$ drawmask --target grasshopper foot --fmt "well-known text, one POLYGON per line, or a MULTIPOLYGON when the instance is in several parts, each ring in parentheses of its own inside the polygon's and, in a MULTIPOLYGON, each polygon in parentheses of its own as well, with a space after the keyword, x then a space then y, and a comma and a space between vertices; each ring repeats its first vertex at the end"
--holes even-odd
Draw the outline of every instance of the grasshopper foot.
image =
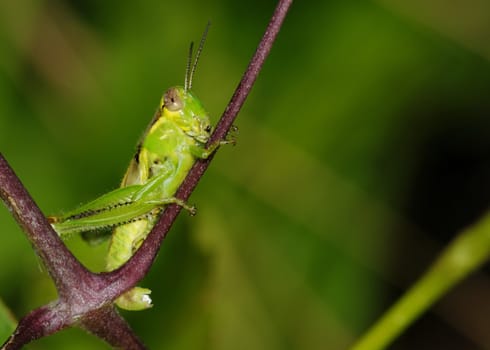
POLYGON ((237 141, 236 141, 238 136, 239 130, 237 126, 233 124, 230 130, 226 136, 224 140, 220 141, 220 144, 230 144, 233 146, 235 146, 237 141))

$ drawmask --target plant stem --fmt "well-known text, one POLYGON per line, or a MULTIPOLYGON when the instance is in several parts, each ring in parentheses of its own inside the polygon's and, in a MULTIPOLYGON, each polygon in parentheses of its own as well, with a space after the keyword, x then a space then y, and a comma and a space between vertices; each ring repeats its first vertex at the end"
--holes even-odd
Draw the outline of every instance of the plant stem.
MULTIPOLYGON (((214 132, 209 140, 209 144, 225 139, 248 95, 270 51, 290 7, 292 0, 280 0, 276 8, 265 32, 239 84, 218 123, 214 132)), ((138 281, 145 276, 159 249, 160 244, 167 234, 181 209, 179 205, 169 205, 165 210, 160 219, 143 243, 141 247, 122 268, 111 273, 114 281, 119 280, 123 285, 125 279, 137 277, 138 281)), ((176 194, 177 198, 187 201, 195 187, 209 165, 213 157, 212 155, 204 160, 198 160, 189 173, 176 194)))
POLYGON ((392 306, 372 328, 368 330, 362 338, 353 346, 350 350, 375 350, 385 348, 404 330, 436 301, 452 287, 487 261, 490 256, 490 213, 487 213, 480 221, 460 233, 444 251, 421 279, 397 302, 392 306))
POLYGON ((73 285, 76 285, 81 278, 86 279, 90 278, 91 273, 83 267, 67 248, 49 224, 37 205, 22 184, 5 159, 0 153, 0 196, 26 234, 29 240, 45 265, 57 288, 61 298, 69 296, 64 292, 73 285))
MULTIPOLYGON (((33 340, 46 336, 66 327, 77 325, 91 332, 116 347, 134 350, 142 350, 146 348, 115 310, 112 302, 115 298, 131 288, 147 274, 158 252, 160 246, 182 207, 175 205, 169 205, 158 222, 133 257, 120 268, 112 272, 96 274, 85 269, 64 245, 1 154, 0 155, 0 196, 21 226, 54 280, 59 296, 59 300, 32 311, 20 321, 16 330, 1 348, 3 350, 14 350, 33 340)), ((242 79, 210 139, 210 143, 224 139, 229 131, 253 85, 272 46, 293 0, 280 0, 264 35, 242 79)), ((186 201, 212 159, 212 156, 207 159, 196 163, 175 196, 186 201)))

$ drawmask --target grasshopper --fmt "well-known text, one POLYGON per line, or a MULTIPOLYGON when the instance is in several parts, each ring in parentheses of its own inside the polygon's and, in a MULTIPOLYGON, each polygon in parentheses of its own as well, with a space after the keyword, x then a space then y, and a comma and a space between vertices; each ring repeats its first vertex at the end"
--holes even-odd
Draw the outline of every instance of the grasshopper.
MULTIPOLYGON (((56 232, 62 237, 76 233, 93 233, 101 230, 112 229, 112 234, 106 261, 106 270, 111 271, 121 266, 134 254, 158 220, 166 205, 176 203, 194 214, 196 209, 174 196, 196 160, 208 158, 220 144, 235 142, 229 140, 219 141, 206 147, 212 129, 208 115, 199 100, 191 91, 193 77, 209 26, 207 25, 191 69, 193 43, 191 43, 188 58, 184 86, 171 87, 164 93, 155 116, 138 144, 136 153, 130 163, 119 188, 101 196, 90 202, 60 216, 49 217, 50 222, 56 232)), ((143 310, 152 306, 149 289, 139 287, 135 287, 117 298, 115 302, 121 308, 129 310, 143 310)))

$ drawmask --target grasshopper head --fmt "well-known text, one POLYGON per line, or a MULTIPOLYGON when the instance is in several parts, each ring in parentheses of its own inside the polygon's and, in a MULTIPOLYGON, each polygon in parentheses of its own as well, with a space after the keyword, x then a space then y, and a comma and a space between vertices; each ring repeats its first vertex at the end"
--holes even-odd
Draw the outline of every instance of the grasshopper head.
POLYGON ((189 90, 187 90, 183 87, 177 86, 167 90, 162 99, 161 104, 161 110, 162 114, 175 122, 184 132, 187 135, 202 143, 206 143, 210 137, 211 127, 209 117, 198 98, 189 90))
POLYGON ((203 34, 193 63, 191 65, 193 48, 193 43, 190 44, 184 84, 184 87, 179 86, 173 87, 167 90, 163 97, 160 105, 161 115, 175 122, 182 130, 186 135, 203 144, 209 140, 211 130, 212 130, 209 118, 200 101, 191 91, 193 76, 196 69, 200 54, 202 51, 210 24, 209 21, 203 34))

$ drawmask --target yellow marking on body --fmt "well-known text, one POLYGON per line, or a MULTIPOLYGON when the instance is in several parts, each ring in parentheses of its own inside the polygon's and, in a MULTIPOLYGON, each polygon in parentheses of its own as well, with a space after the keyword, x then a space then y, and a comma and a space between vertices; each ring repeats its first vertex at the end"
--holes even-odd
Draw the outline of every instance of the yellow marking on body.
POLYGON ((149 160, 148 159, 148 152, 146 149, 142 148, 140 151, 139 158, 139 166, 138 166, 140 173, 140 179, 141 183, 143 183, 147 180, 149 176, 148 171, 149 173, 149 170, 147 166, 142 166, 142 164, 148 164, 149 160))
POLYGON ((153 124, 148 133, 149 134, 153 133, 156 130, 154 129, 158 129, 165 119, 164 114, 162 114, 158 120, 153 124))

